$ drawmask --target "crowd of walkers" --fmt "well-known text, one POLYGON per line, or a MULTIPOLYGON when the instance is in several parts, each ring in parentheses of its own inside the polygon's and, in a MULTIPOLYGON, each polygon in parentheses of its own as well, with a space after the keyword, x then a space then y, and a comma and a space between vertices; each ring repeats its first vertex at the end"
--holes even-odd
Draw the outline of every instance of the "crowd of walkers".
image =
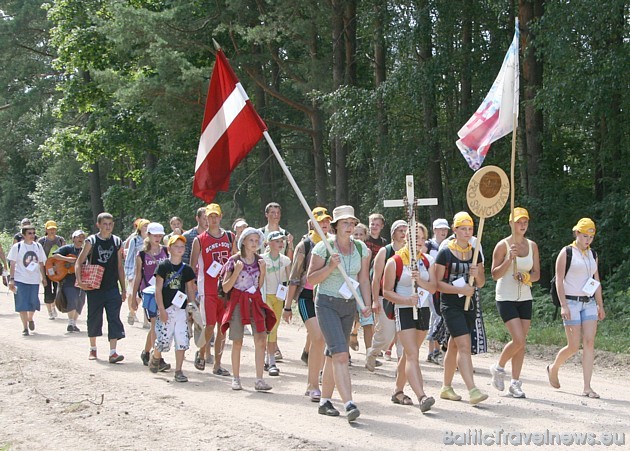
MULTIPOLYGON (((236 219, 229 230, 222 227, 223 210, 214 202, 195 211, 196 226, 186 231, 181 217, 172 217, 168 235, 161 224, 142 218, 135 221, 132 234, 124 241, 114 234, 115 220, 109 212, 97 215, 97 234, 73 231, 70 244, 57 234, 57 223, 46 221, 41 239, 28 219, 23 220, 6 257, 0 245, 0 263, 21 320, 22 334, 29 337, 35 330, 35 312, 40 310, 39 290, 41 284, 49 320, 58 318, 58 304, 67 315, 67 333, 81 332, 76 323, 87 302, 88 359, 98 360, 97 338, 103 335, 103 313, 107 318, 108 362, 115 365, 125 359, 117 343, 126 336, 120 309, 124 302, 129 303, 128 326, 142 321, 147 334, 144 349, 138 349, 139 361, 153 373, 172 370, 164 357, 173 345, 175 353, 174 381, 187 382, 182 366, 192 341, 196 345, 193 367, 202 372, 211 364, 213 374, 231 379, 231 389, 242 390, 241 351, 246 334, 252 336, 255 352, 255 391, 272 390, 269 378, 281 376, 281 318, 290 323, 295 310, 305 324, 306 335, 301 360, 308 365, 305 396, 317 404, 320 415, 340 416, 332 401, 336 388, 348 421, 355 421, 361 415, 352 391, 350 350, 358 351, 358 327, 363 328, 366 368, 373 373, 396 350, 398 365, 391 400, 394 404, 417 405, 422 413, 429 411, 436 401, 424 388, 420 355, 421 344, 428 340, 427 363, 443 365, 443 383, 438 395, 443 400, 458 401, 463 398, 451 386, 457 369, 466 387, 470 404, 478 404, 489 397, 476 386, 471 355, 487 349, 479 294, 485 283, 483 251, 473 262, 475 243, 473 218, 465 212, 458 212, 450 223, 441 217, 433 221, 432 236, 422 223, 410 228, 404 219, 393 221, 386 239, 384 217, 377 213, 370 215, 367 226, 360 223, 351 205, 338 206, 330 213, 322 206, 311 211, 324 236, 319 234, 311 220, 306 223, 308 231, 299 241, 280 226, 282 206, 272 202, 265 207, 266 224, 259 228, 250 227, 245 218, 236 219), (231 345, 231 369, 224 367, 223 351, 228 338, 231 345), (404 393, 408 384, 417 402, 404 393)), ((532 284, 540 280, 540 257, 536 243, 526 237, 530 218, 527 210, 519 206, 509 218, 512 233, 498 243, 493 251, 490 274, 496 282, 496 307, 511 338, 490 370, 493 388, 505 390, 506 365, 511 362, 510 396, 525 398, 521 381, 527 337, 532 318, 532 284)), ((573 229, 574 242, 562 249, 556 261, 556 284, 567 341, 547 370, 550 386, 560 388, 559 372, 563 363, 583 346, 584 397, 599 398, 591 386, 597 322, 605 318, 596 252, 590 248, 597 227, 590 218, 581 218, 573 229)))

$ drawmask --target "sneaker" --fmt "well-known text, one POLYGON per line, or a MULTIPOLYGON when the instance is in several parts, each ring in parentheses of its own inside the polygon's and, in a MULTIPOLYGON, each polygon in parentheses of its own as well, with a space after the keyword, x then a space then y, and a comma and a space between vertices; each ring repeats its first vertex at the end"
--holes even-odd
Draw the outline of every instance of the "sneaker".
POLYGON ((308 352, 304 351, 303 350, 301 357, 302 362, 307 365, 308 365, 308 352))
POLYGON ((88 359, 91 360, 97 360, 97 353, 96 349, 89 351, 89 355, 88 359))
POLYGON ((315 389, 313 390, 307 390, 306 395, 309 396, 312 402, 319 402, 321 398, 321 392, 319 389, 315 389))
POLYGON ((252 333, 250 327, 246 325, 245 327, 244 325, 244 335, 252 335, 252 333))
POLYGON ((487 399, 488 395, 477 388, 475 387, 470 390, 469 391, 469 400, 470 404, 475 405, 487 399))
POLYGON ((143 324, 143 329, 150 329, 151 327, 151 325, 150 321, 148 321, 145 317, 143 324))
POLYGON ((330 401, 326 401, 324 404, 319 406, 318 411, 319 414, 329 416, 339 416, 340 414, 338 410, 334 408, 334 407, 330 401))
POLYGON ((135 314, 129 313, 127 320, 129 325, 132 326, 133 326, 136 320, 135 314))
POLYGON ((521 387, 522 385, 521 380, 512 382, 509 388, 509 393, 515 398, 525 398, 526 396, 521 387))
POLYGON ((455 401, 459 401, 462 399, 460 395, 456 394, 451 386, 443 386, 440 391, 440 398, 443 399, 455 401))
POLYGON ((224 376, 224 377, 228 377, 231 375, 229 371, 226 369, 220 367, 218 368, 213 369, 212 373, 215 375, 224 376))
POLYGON ((504 369, 499 369, 497 365, 495 364, 490 366, 490 371, 492 378, 492 386, 498 390, 503 392, 504 388, 504 381, 505 373, 504 369))
POLYGON ((282 361, 283 359, 283 357, 281 352, 278 348, 278 350, 276 350, 274 355, 276 360, 278 361, 282 361))
POLYGON ((384 355, 385 360, 390 361, 392 360, 392 354, 391 350, 387 350, 384 355))
POLYGON ((358 408, 354 403, 350 403, 346 409, 346 413, 348 422, 352 422, 356 420, 360 415, 360 412, 358 408))
POLYGON ((279 376, 280 372, 280 371, 276 365, 273 365, 269 367, 268 372, 269 376, 279 376))
POLYGON ((434 355, 433 353, 429 353, 426 360, 427 363, 435 363, 434 359, 434 355))
POLYGON ((124 356, 116 353, 115 353, 109 356, 109 362, 110 364, 114 364, 120 362, 124 360, 124 356))
POLYGON ((163 372, 167 371, 171 369, 171 365, 165 362, 163 358, 160 358, 159 363, 159 372, 163 372))
POLYGON ((74 329, 72 325, 68 325, 67 328, 67 332, 72 332, 70 333, 74 332, 74 329))
POLYGON ((159 372, 160 364, 160 359, 156 359, 151 356, 149 363, 149 369, 152 373, 156 374, 159 372))
POLYGON ((22 333, 23 336, 29 336, 30 334, 29 335, 29 330, 26 328, 25 328, 22 333))
POLYGON ((31 321, 28 321, 28 328, 30 331, 34 331, 35 329, 35 324, 33 320, 29 320, 31 321))
POLYGON ((174 376, 174 380, 177 382, 188 382, 188 378, 184 375, 182 371, 176 371, 174 376))
POLYGON ((52 311, 50 311, 48 312, 49 316, 49 320, 55 320, 55 317, 52 311))
POLYGON ((206 364, 211 365, 215 364, 214 363, 214 359, 213 355, 209 352, 205 359, 206 364))
POLYGON ((53 305, 53 307, 51 311, 53 318, 57 318, 58 314, 56 309, 53 305))
POLYGON ((381 361, 377 360, 375 360, 375 367, 380 367, 384 364, 381 361))
POLYGON ((72 325, 73 329, 73 332, 81 332, 81 331, 76 325, 72 325))
POLYGON ((234 377, 232 381, 231 386, 232 390, 242 390, 242 386, 241 383, 240 378, 234 377))
POLYGON ((264 365, 264 371, 268 371, 270 366, 269 365, 269 364, 265 362, 264 365))
POLYGON ((146 351, 142 351, 141 354, 141 360, 144 366, 149 366, 150 357, 150 353, 146 351))
POLYGON ((368 354, 366 357, 366 361, 365 366, 368 371, 373 372, 375 371, 376 365, 376 358, 374 355, 368 354))
POLYGON ((260 379, 256 381, 255 386, 255 390, 258 391, 268 391, 272 389, 272 386, 271 386, 264 381, 263 379, 260 379))

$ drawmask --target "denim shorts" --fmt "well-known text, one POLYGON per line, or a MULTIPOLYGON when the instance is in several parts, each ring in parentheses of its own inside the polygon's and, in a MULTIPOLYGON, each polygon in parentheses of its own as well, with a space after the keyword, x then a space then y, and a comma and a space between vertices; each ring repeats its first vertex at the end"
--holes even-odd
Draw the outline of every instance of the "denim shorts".
POLYGON ((563 323, 566 326, 572 326, 579 325, 586 321, 596 321, 598 318, 598 310, 597 303, 593 297, 589 302, 584 302, 573 300, 567 300, 567 305, 570 311, 570 320, 564 320, 563 323))

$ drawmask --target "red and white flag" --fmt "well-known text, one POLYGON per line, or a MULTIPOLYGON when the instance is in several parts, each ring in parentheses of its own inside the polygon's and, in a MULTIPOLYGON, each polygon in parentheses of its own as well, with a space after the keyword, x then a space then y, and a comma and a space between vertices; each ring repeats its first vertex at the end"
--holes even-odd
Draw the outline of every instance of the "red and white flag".
POLYGON ((519 28, 517 19, 514 37, 510 47, 505 57, 500 71, 491 88, 481 105, 469 120, 458 132, 459 139, 456 144, 471 168, 475 171, 479 169, 489 149, 490 144, 513 131, 514 127, 514 115, 518 116, 519 92, 519 28))
POLYGON ((192 194, 208 203, 212 202, 218 191, 228 191, 230 176, 232 172, 258 142, 267 128, 255 110, 248 97, 229 64, 223 52, 219 49, 207 95, 201 135, 198 148, 192 194))

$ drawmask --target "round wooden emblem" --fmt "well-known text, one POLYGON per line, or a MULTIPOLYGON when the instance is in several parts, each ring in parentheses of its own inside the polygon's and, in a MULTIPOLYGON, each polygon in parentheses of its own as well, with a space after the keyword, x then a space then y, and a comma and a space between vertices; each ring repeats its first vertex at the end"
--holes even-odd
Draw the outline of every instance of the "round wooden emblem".
POLYGON ((508 178, 505 172, 500 168, 496 166, 486 166, 477 171, 470 180, 467 189, 467 201, 470 211, 477 216, 486 218, 491 217, 499 213, 506 203, 509 197, 510 191, 510 187, 508 178))

